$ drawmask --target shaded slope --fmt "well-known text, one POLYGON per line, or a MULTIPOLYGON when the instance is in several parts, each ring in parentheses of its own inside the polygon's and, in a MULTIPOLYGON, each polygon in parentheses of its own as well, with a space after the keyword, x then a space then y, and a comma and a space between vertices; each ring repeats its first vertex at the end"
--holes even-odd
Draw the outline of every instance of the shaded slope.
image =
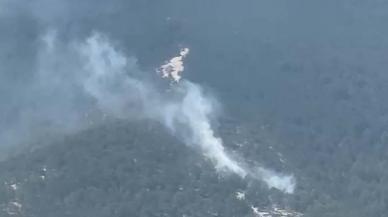
POLYGON ((1 183, 0 191, 1 216, 51 217, 122 216, 252 216, 250 205, 265 207, 270 204, 268 196, 272 193, 259 183, 248 183, 236 177, 229 175, 217 175, 209 162, 204 161, 199 154, 168 135, 158 125, 147 123, 111 123, 56 142, 56 144, 24 154, 9 160, 0 165, 1 183), (236 198, 236 191, 246 191, 246 200, 242 201, 236 198))

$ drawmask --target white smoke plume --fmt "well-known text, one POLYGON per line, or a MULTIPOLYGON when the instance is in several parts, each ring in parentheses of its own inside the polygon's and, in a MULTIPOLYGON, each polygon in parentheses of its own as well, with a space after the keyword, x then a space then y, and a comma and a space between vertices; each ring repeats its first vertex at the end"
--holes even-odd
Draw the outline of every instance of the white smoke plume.
POLYGON ((144 109, 150 108, 150 104, 157 94, 150 93, 153 91, 152 86, 148 86, 146 82, 141 81, 131 76, 130 72, 140 71, 138 70, 135 58, 127 58, 112 47, 104 37, 96 33, 87 39, 85 43, 78 45, 78 50, 84 63, 81 84, 86 92, 96 99, 97 104, 102 111, 112 113, 110 114, 120 118, 127 117, 134 113, 138 115, 142 113, 148 114, 144 109))
POLYGON ((230 171, 237 174, 242 177, 246 177, 247 173, 242 167, 227 154, 224 148, 222 140, 214 135, 214 132, 210 124, 209 117, 213 111, 212 103, 205 96, 199 86, 188 81, 183 81, 180 86, 185 92, 183 97, 180 101, 172 103, 168 103, 161 114, 165 124, 175 133, 179 133, 183 131, 187 131, 184 137, 185 142, 191 144, 198 145, 206 157, 212 161, 217 169, 220 170, 230 171))
MULTIPOLYGON (((84 42, 73 43, 69 46, 72 54, 78 56, 78 61, 75 65, 79 64, 75 77, 79 86, 83 89, 85 93, 93 98, 98 108, 104 113, 123 119, 135 117, 154 120, 161 123, 171 131, 171 133, 182 139, 187 144, 197 148, 206 158, 212 162, 217 170, 232 173, 244 178, 254 178, 265 182, 271 188, 276 188, 286 193, 292 193, 295 185, 294 178, 290 176, 284 176, 263 168, 255 169, 249 168, 245 163, 232 158, 224 148, 222 139, 216 136, 210 122, 210 118, 214 113, 214 99, 206 95, 200 86, 187 80, 181 79, 180 73, 184 70, 183 58, 187 56, 189 49, 184 49, 180 52, 180 56, 174 58, 161 68, 162 76, 172 80, 177 83, 171 87, 171 91, 166 92, 159 88, 151 82, 137 75, 140 71, 134 58, 127 58, 124 54, 113 47, 108 39, 100 34, 95 33, 84 42)), ((46 35, 43 40, 46 44, 46 48, 55 49, 54 33, 50 35, 46 35)))
POLYGON ((271 170, 262 167, 257 169, 258 170, 253 173, 253 175, 262 180, 267 184, 269 188, 275 188, 291 195, 294 191, 296 183, 294 176, 279 174, 271 170))
MULTIPOLYGON (((137 71, 136 62, 132 59, 125 58, 124 55, 115 50, 104 37, 98 34, 93 34, 80 48, 80 52, 86 60, 86 64, 84 67, 86 78, 83 84, 86 91, 96 99, 100 108, 118 117, 124 117, 129 112, 134 110, 132 106, 141 108, 136 110, 141 116, 153 119, 160 122, 170 129, 175 134, 177 134, 184 139, 186 143, 199 146, 204 155, 213 162, 218 170, 230 171, 243 177, 247 176, 245 170, 229 157, 224 150, 221 139, 214 136, 214 133, 210 125, 209 116, 213 112, 212 103, 203 93, 199 86, 188 81, 181 82, 175 88, 175 93, 170 94, 174 96, 165 96, 157 92, 151 84, 134 77, 130 72, 137 71)), ((187 54, 188 48, 181 52, 182 56, 187 54)), ((174 72, 170 78, 177 82, 176 78, 174 72)))

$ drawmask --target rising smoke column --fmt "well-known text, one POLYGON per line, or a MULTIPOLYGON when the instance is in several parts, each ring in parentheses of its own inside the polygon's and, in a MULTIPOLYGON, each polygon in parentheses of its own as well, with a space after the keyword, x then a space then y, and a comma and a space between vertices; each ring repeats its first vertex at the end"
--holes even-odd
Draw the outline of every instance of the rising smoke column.
POLYGON ((177 89, 181 88, 185 92, 184 96, 180 101, 166 107, 167 111, 162 113, 168 128, 176 134, 181 134, 182 130, 190 133, 186 133, 184 139, 186 143, 198 145, 205 156, 212 161, 218 171, 227 171, 238 175, 243 178, 247 176, 256 179, 264 181, 268 187, 278 189, 286 193, 293 193, 295 186, 295 180, 293 176, 279 174, 271 170, 261 167, 254 167, 250 168, 246 166, 245 162, 240 162, 228 155, 223 145, 222 139, 216 136, 208 118, 214 113, 212 98, 205 95, 199 85, 186 80, 181 80, 181 74, 184 70, 184 59, 189 53, 189 49, 185 48, 180 51, 180 55, 173 58, 165 64, 160 67, 158 71, 162 73, 162 77, 169 79, 175 83, 174 85, 177 89))
POLYGON ((169 103, 164 107, 164 111, 161 118, 163 119, 166 126, 175 134, 184 134, 184 141, 189 144, 193 144, 199 147, 204 155, 213 162, 217 170, 224 171, 228 171, 236 174, 243 178, 247 175, 247 173, 244 168, 231 158, 226 152, 221 138, 216 137, 210 123, 209 117, 213 112, 212 102, 207 98, 206 98, 201 89, 200 86, 188 81, 183 81, 180 86, 185 92, 183 97, 180 102, 169 103))
MULTIPOLYGON (((117 117, 124 117, 130 112, 143 113, 140 115, 160 122, 168 128, 171 132, 184 140, 185 142, 199 147, 203 154, 212 161, 218 170, 229 171, 237 174, 242 177, 246 176, 246 171, 226 154, 221 139, 214 136, 214 133, 210 124, 209 117, 213 112, 212 102, 203 93, 199 85, 186 81, 180 82, 178 86, 173 87, 175 93, 173 97, 162 95, 147 81, 135 77, 129 72, 138 71, 135 60, 126 58, 112 47, 104 37, 98 34, 93 34, 80 48, 80 52, 86 61, 84 71, 86 75, 83 85, 86 91, 96 99, 99 107, 117 117), (133 106, 140 108, 135 110, 133 106)), ((182 49, 180 57, 175 57, 167 63, 168 67, 160 67, 165 69, 162 76, 171 79, 176 82, 180 81, 181 77, 179 73, 183 71, 183 56, 187 55, 189 49, 182 49)))
MULTIPOLYGON (((232 173, 244 178, 251 178, 263 181, 270 187, 276 188, 286 193, 293 193, 295 183, 293 176, 283 176, 265 168, 248 167, 246 163, 232 158, 223 145, 222 139, 216 136, 210 122, 210 118, 214 113, 214 99, 204 94, 200 85, 191 82, 182 78, 180 73, 184 70, 183 61, 190 49, 183 49, 178 57, 173 58, 160 68, 163 77, 175 82, 170 86, 171 90, 167 92, 160 88, 152 82, 137 75, 140 71, 134 58, 128 58, 112 46, 108 39, 101 34, 95 33, 82 42, 75 42, 69 45, 67 50, 71 50, 72 56, 79 56, 75 64, 80 66, 74 71, 76 79, 75 83, 81 87, 87 95, 94 99, 96 106, 103 112, 118 118, 129 120, 134 117, 153 120, 162 123, 174 135, 181 139, 188 145, 196 148, 209 160, 213 163, 217 171, 232 173)), ((54 40, 46 38, 47 47, 55 46, 54 40)), ((57 55, 62 58, 67 55, 57 55)), ((56 57, 55 53, 50 56, 56 57)))

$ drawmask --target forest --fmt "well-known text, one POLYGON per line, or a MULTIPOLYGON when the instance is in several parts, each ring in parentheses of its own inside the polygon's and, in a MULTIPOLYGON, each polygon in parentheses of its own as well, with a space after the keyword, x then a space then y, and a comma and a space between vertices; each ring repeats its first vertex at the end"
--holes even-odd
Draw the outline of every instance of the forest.
MULTIPOLYGON (((43 0, 1 0, 0 8, 0 217, 130 217, 195 216, 248 217, 260 216, 257 210, 289 210, 291 217, 384 217, 388 215, 388 123, 388 78, 387 70, 388 39, 386 26, 388 2, 376 0, 276 1, 254 0, 233 1, 177 0, 160 1, 148 0, 77 1, 43 0), (71 50, 97 31, 104 34, 121 53, 136 59, 136 66, 130 69, 142 74, 137 76, 156 83, 155 69, 183 48, 190 48, 190 53, 184 60, 183 79, 199 85, 217 101, 215 116, 210 121, 216 137, 221 138, 226 151, 250 165, 258 165, 281 174, 292 174, 296 181, 294 193, 285 193, 278 189, 268 186, 261 180, 253 180, 228 173, 219 173, 200 148, 195 147, 170 131, 159 121, 141 119, 139 114, 132 112, 130 118, 105 114, 94 107, 96 103, 78 88, 78 60, 71 50), (44 53, 41 48, 42 37, 50 30, 55 31, 59 51, 55 55, 44 53), (40 80, 41 71, 49 73, 50 77, 40 80), (83 117, 86 110, 93 110, 87 118, 83 117)), ((169 88, 171 84, 161 83, 154 88, 169 88)), ((274 213, 270 217, 283 216, 274 213)))

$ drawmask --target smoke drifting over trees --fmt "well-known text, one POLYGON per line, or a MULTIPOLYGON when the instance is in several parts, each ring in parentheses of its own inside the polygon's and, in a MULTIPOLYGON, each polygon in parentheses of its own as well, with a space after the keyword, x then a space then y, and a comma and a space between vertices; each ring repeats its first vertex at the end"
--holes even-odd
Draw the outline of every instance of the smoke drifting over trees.
MULTIPOLYGON (((2 161, 0 171, 2 181, 29 180, 29 172, 16 165, 31 164, 31 168, 41 166, 34 158, 46 163, 50 162, 51 147, 60 147, 64 154, 68 145, 73 153, 79 153, 87 158, 89 143, 96 143, 95 157, 104 152, 104 146, 97 141, 99 137, 91 136, 87 146, 81 140, 94 130, 112 139, 104 140, 108 150, 118 151, 106 144, 117 142, 120 147, 128 147, 120 139, 124 135, 101 129, 112 126, 119 120, 131 125, 123 128, 148 128, 143 122, 158 122, 161 126, 158 131, 173 135, 186 145, 177 155, 185 150, 200 158, 183 163, 184 159, 176 159, 188 167, 187 179, 191 180, 191 173, 205 174, 197 182, 183 182, 191 186, 215 182, 217 176, 227 184, 218 191, 215 183, 211 191, 214 195, 235 195, 236 191, 246 193, 245 208, 232 201, 228 205, 246 210, 243 216, 252 215, 250 207, 277 205, 294 209, 308 216, 387 216, 387 198, 386 194, 387 172, 387 118, 388 104, 385 99, 388 92, 387 57, 388 41, 386 23, 388 4, 383 1, 336 0, 318 1, 273 1, 251 0, 243 1, 129 0, 96 1, 24 0, 0 0, 0 156, 2 161), (200 162, 209 164, 200 172, 189 166, 200 162), (78 136, 73 145, 59 141, 78 136), (23 174, 17 175, 10 165, 14 164, 23 174)), ((20 203, 25 209, 34 199, 22 201, 14 200, 12 187, 3 187, 0 202, 2 208, 18 208, 20 203)), ((76 190, 80 183, 68 188, 74 190, 72 196, 45 189, 48 201, 68 199, 68 205, 80 198, 83 192, 76 190)), ((139 132, 131 143, 141 146, 136 154, 148 153, 146 141, 139 132)), ((67 174, 73 158, 67 157, 56 166, 57 174, 67 174)), ((22 185, 27 189, 23 194, 26 199, 36 186, 35 173, 30 180, 22 185)), ((116 154, 112 154, 101 163, 125 166, 125 161, 115 162, 116 154)), ((120 188, 127 178, 121 176, 113 186, 120 188)), ((88 184, 104 192, 107 187, 88 184)), ((151 145, 156 156, 165 156, 151 145)), ((211 199, 215 208, 220 201, 215 197, 211 199)), ((198 202, 208 197, 201 193, 198 202)), ((85 171, 93 172, 93 167, 85 167, 85 171)), ((165 159, 165 169, 172 165, 165 159)), ((161 187, 159 194, 169 191, 161 187)), ((22 217, 30 215, 19 210, 22 217)), ((147 176, 138 172, 138 178, 147 176)))

